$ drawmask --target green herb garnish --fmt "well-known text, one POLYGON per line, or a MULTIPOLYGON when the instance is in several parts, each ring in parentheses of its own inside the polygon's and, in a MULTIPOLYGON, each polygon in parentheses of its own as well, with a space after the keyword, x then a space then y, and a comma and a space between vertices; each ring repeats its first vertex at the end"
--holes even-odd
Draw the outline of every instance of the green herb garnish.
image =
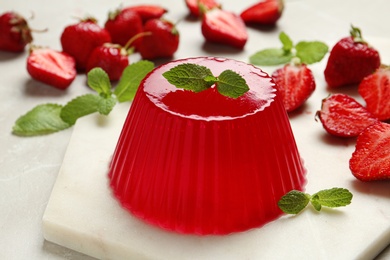
POLYGON ((328 51, 328 47, 325 43, 318 41, 301 41, 294 45, 290 37, 286 33, 282 32, 279 35, 279 39, 282 44, 282 48, 270 48, 259 51, 252 55, 251 55, 249 59, 252 64, 263 66, 272 66, 289 63, 293 58, 299 58, 301 63, 312 64, 321 61, 328 51))
POLYGON ((48 134, 60 131, 70 127, 74 125, 78 118, 97 112, 103 115, 108 115, 118 101, 120 103, 133 100, 135 93, 143 78, 154 68, 154 63, 143 60, 130 65, 125 69, 121 78, 113 92, 111 83, 107 74, 100 68, 94 68, 88 74, 88 84, 96 93, 86 94, 75 98, 64 105, 54 104, 45 104, 39 105, 24 115, 18 118, 12 130, 13 134, 21 136, 31 136, 48 134))
POLYGON ((239 74, 231 70, 225 70, 217 77, 212 74, 211 70, 204 66, 190 63, 184 63, 172 68, 168 71, 164 72, 163 75, 168 81, 168 82, 177 87, 196 92, 200 92, 209 88, 215 84, 219 93, 225 96, 233 98, 237 98, 241 96, 249 90, 249 88, 244 78, 239 74))
POLYGON ((345 206, 350 204, 353 196, 351 192, 346 189, 342 188, 333 188, 331 189, 322 190, 312 195, 300 191, 294 190, 290 191, 281 198, 278 203, 279 208, 284 212, 288 214, 297 214, 303 210, 307 206, 310 201, 312 205, 319 212, 323 206, 333 208, 338 207, 345 206))

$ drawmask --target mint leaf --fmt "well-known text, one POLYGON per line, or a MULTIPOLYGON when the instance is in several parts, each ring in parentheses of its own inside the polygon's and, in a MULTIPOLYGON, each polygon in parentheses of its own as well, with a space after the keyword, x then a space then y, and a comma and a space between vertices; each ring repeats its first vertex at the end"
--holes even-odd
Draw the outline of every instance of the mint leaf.
POLYGON ((242 76, 235 72, 231 70, 224 70, 218 77, 217 85, 216 86, 219 93, 225 96, 227 96, 233 98, 238 98, 249 90, 249 88, 245 80, 242 76))
POLYGON ((26 136, 41 135, 53 133, 70 127, 70 125, 61 119, 60 114, 62 107, 61 105, 53 104, 45 104, 37 106, 28 112, 24 115, 18 118, 14 125, 12 130, 13 134, 21 136, 26 136))
POLYGON ((195 64, 189 63, 185 63, 172 68, 168 71, 164 72, 163 75, 168 81, 170 83, 178 88, 182 88, 188 90, 194 91, 195 92, 199 92, 207 89, 216 82, 210 81, 210 80, 213 75, 211 71, 207 67, 195 64))
POLYGON ((114 93, 118 101, 121 102, 132 101, 139 86, 141 82, 149 72, 151 72, 154 68, 154 63, 145 60, 141 60, 126 67, 122 74, 122 76, 117 86, 114 91, 114 93))
POLYGON ((63 107, 60 115, 63 121, 67 122, 70 125, 74 125, 77 119, 79 118, 95 112, 98 112, 100 104, 104 98, 98 95, 92 94, 86 94, 81 96, 77 97, 69 102, 63 107))
POLYGON ((334 208, 335 207, 345 206, 350 204, 353 196, 351 192, 346 189, 342 188, 333 188, 320 191, 311 196, 308 194, 299 191, 293 190, 284 195, 279 201, 278 204, 279 208, 284 212, 288 214, 297 214, 307 206, 308 202, 311 202, 312 206, 319 212, 323 206, 334 208))
POLYGON ((311 201, 312 206, 316 209, 314 210, 320 211, 322 207, 322 206, 317 200, 312 198, 311 201))
POLYGON ((312 196, 312 200, 316 201, 323 206, 332 207, 336 207, 345 206, 350 204, 353 196, 351 192, 350 193, 347 189, 341 188, 333 188, 331 189, 323 190, 316 193, 312 196))
POLYGON ((104 97, 108 97, 111 96, 111 83, 108 75, 103 69, 99 68, 95 68, 91 70, 90 70, 87 75, 87 82, 90 87, 98 93, 104 97))
POLYGON ((286 52, 292 52, 290 51, 294 48, 292 40, 290 38, 286 33, 282 32, 279 35, 279 39, 281 42, 283 46, 282 49, 286 52))
POLYGON ((297 214, 303 210, 306 207, 310 200, 310 195, 304 193, 300 191, 294 190, 292 190, 286 194, 279 200, 278 205, 280 209, 284 212, 288 214, 297 214))
POLYGON ((296 56, 300 59, 302 63, 308 64, 312 64, 321 61, 328 51, 328 46, 324 43, 317 41, 308 42, 304 41, 300 41, 295 47, 296 51, 296 56))
POLYGON ((262 66, 272 66, 284 64, 288 63, 293 58, 293 54, 290 52, 286 52, 285 50, 278 48, 272 48, 268 49, 265 49, 257 52, 249 57, 249 60, 251 64, 262 66))
POLYGON ((98 102, 97 111, 98 112, 103 115, 108 115, 112 110, 115 105, 116 105, 117 99, 113 97, 109 97, 107 98, 103 98, 98 102))

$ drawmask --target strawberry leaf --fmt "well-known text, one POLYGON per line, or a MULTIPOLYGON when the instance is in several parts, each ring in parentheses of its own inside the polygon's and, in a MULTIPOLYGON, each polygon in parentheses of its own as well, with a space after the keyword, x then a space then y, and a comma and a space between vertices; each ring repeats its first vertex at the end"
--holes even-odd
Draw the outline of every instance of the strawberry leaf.
POLYGON ((121 102, 132 101, 139 86, 141 82, 145 77, 148 73, 154 69, 154 63, 145 60, 141 60, 126 67, 122 74, 122 76, 114 92, 115 95, 118 101, 121 102))
POLYGON ((233 98, 238 98, 249 90, 249 88, 245 80, 242 76, 235 72, 231 70, 225 70, 218 76, 217 87, 218 92, 223 95, 226 96, 233 98))
POLYGON ((283 49, 277 48, 272 48, 268 49, 265 49, 257 52, 249 57, 249 60, 251 64, 262 66, 272 66, 284 64, 288 63, 293 58, 293 54, 291 52, 287 52, 283 49))
POLYGON ((41 135, 53 133, 70 127, 70 125, 62 120, 60 116, 62 106, 55 104, 45 104, 37 106, 28 112, 24 115, 18 118, 13 127, 13 134, 21 136, 28 136, 41 135))
POLYGON ((207 67, 189 63, 184 63, 186 64, 181 64, 163 73, 163 75, 168 81, 170 83, 178 88, 182 88, 188 90, 194 91, 195 92, 199 92, 207 89, 215 83, 212 79, 213 75, 211 71, 207 67))
POLYGON ((111 96, 111 83, 108 75, 103 69, 99 68, 95 68, 88 72, 87 77, 87 82, 90 87, 98 93, 104 97, 108 97, 111 96))
POLYGON ((312 64, 321 61, 328 51, 328 46, 324 43, 317 41, 308 42, 304 41, 300 41, 295 47, 296 51, 296 56, 300 59, 302 63, 308 64, 312 64))
MULTIPOLYGON (((81 96, 77 97, 69 102, 63 107, 60 115, 63 121, 64 121, 70 125, 74 125, 78 118, 85 116, 92 113, 97 112, 101 110, 105 111, 101 107, 100 103, 103 102, 104 98, 98 95, 92 94, 86 94, 81 96)), ((101 105, 104 107, 104 104, 101 105)))

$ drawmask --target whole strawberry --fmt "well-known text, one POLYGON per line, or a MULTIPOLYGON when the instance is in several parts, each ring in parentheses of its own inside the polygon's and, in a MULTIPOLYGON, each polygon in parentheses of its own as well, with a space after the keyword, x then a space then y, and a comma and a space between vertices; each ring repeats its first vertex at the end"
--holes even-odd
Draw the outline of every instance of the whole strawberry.
POLYGON ((272 77, 276 84, 276 89, 278 90, 278 94, 280 95, 284 105, 287 112, 291 112, 295 110, 301 106, 312 94, 316 88, 316 84, 311 70, 304 64, 298 64, 290 63, 272 73, 272 77))
MULTIPOLYGON (((107 20, 104 27, 109 33, 111 37, 112 43, 118 44, 123 46, 134 36, 139 33, 143 31, 143 24, 140 15, 134 11, 130 9, 118 9, 113 12, 110 12, 107 20)), ((134 46, 137 46, 138 42, 134 42, 134 46)))
POLYGON ((171 58, 178 49, 180 37, 178 31, 173 23, 164 19, 151 19, 145 23, 144 27, 144 31, 151 34, 142 37, 142 43, 139 47, 139 51, 143 59, 169 58, 171 58))
POLYGON ((360 28, 352 27, 350 34, 350 36, 342 39, 332 48, 324 73, 326 82, 330 88, 353 84, 359 84, 363 79, 365 77, 374 72, 381 64, 379 54, 377 50, 367 44, 362 38, 360 28))
POLYGON ((203 15, 202 20, 201 30, 204 37, 207 41, 215 43, 227 45, 240 49, 244 48, 247 41, 248 37, 245 24, 241 18, 241 17, 231 12, 219 9, 220 8, 215 8, 208 11, 203 15))
POLYGON ((219 8, 222 6, 215 0, 185 0, 186 5, 191 15, 198 17, 202 16, 205 11, 210 10, 214 8, 219 8))
POLYGON ((359 85, 358 90, 359 94, 362 96, 366 103, 367 110, 369 111, 380 120, 384 121, 390 119, 390 66, 382 66, 372 74, 364 78, 359 85))
POLYGON ((25 48, 26 45, 32 42, 32 38, 31 31, 26 20, 20 15, 14 12, 10 11, 10 12, 3 13, 0 17, 0 50, 14 52, 22 52, 25 48))
POLYGON ((38 81, 42 82, 49 85, 60 89, 64 89, 68 88, 75 78, 77 73, 75 65, 76 67, 75 59, 71 56, 66 53, 57 51, 47 48, 31 47, 29 56, 27 59, 27 70, 31 77, 38 81))
POLYGON ((323 98, 321 109, 317 114, 325 130, 330 134, 341 137, 356 137, 365 129, 369 126, 378 122, 377 118, 373 116, 370 112, 353 98, 345 94, 334 94, 324 99, 323 98))
POLYGON ((92 52, 88 60, 86 70, 88 73, 92 69, 96 67, 100 67, 107 73, 111 81, 115 81, 119 80, 121 76, 124 69, 128 66, 129 62, 128 56, 129 54, 125 48, 121 46, 116 44, 107 43, 95 48, 92 52))
POLYGON ((131 10, 137 13, 141 18, 143 22, 144 23, 152 19, 158 19, 162 17, 166 12, 167 14, 167 8, 166 10, 163 6, 148 4, 150 5, 137 5, 124 8, 126 10, 131 10))
POLYGON ((108 42, 111 42, 111 37, 107 30, 103 28, 98 25, 95 19, 89 18, 72 25, 67 26, 64 30, 61 36, 61 43, 63 51, 69 54, 75 58, 76 62, 76 67, 78 71, 84 71, 90 54, 94 48, 108 42))
POLYGON ((390 124, 379 122, 368 127, 358 136, 355 149, 349 162, 349 166, 352 173, 356 178, 363 181, 390 180, 390 124))
POLYGON ((245 23, 253 24, 274 25, 280 18, 283 12, 284 8, 284 0, 262 0, 244 10, 240 15, 242 19, 243 19, 245 23))

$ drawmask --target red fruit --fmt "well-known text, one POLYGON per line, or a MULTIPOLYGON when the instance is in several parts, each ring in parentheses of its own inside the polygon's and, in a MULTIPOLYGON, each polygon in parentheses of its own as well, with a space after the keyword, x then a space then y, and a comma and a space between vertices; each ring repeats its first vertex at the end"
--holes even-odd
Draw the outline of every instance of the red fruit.
MULTIPOLYGON (((128 9, 120 9, 109 13, 109 17, 105 24, 104 28, 108 31, 111 37, 112 42, 123 46, 134 36, 142 32, 143 30, 143 26, 141 18, 135 11, 128 9)), ((135 47, 141 42, 137 41, 133 43, 135 47)))
POLYGON ((284 7, 284 0, 262 0, 259 2, 251 6, 243 11, 240 15, 242 19, 243 19, 245 23, 249 23, 269 25, 274 25, 278 21, 282 14, 284 7))
POLYGON ((369 111, 380 120, 384 121, 390 119, 390 67, 383 66, 377 69, 375 73, 368 76, 363 79, 358 88, 359 94, 362 96, 366 103, 367 110, 369 111))
POLYGON ((205 11, 210 10, 214 8, 220 8, 221 6, 217 1, 213 0, 185 0, 186 5, 189 10, 191 15, 196 16, 198 17, 202 15, 205 11))
POLYGON ((273 80, 275 81, 277 90, 283 101, 286 111, 290 112, 300 107, 311 95, 314 91, 316 87, 314 77, 311 70, 304 64, 286 64, 285 66, 275 71, 272 75, 273 80))
POLYGON ((326 83, 327 81, 329 87, 337 87, 352 84, 358 84, 367 76, 374 72, 381 64, 378 51, 367 44, 362 38, 360 30, 358 28, 352 27, 351 32, 351 36, 341 39, 332 49, 324 72, 326 83))
POLYGON ((123 71, 129 64, 128 53, 125 48, 121 47, 120 45, 116 45, 108 43, 101 46, 95 48, 92 52, 88 60, 86 70, 88 72, 95 67, 99 67, 103 69, 108 75, 111 81, 119 80, 121 76, 123 71))
POLYGON ((28 43, 32 42, 32 38, 31 31, 26 20, 20 15, 14 12, 6 12, 0 16, 0 50, 14 52, 22 52, 28 43))
POLYGON ((390 125, 385 123, 380 122, 370 126, 363 131, 358 137, 355 149, 349 162, 349 166, 352 173, 356 178, 362 181, 389 180, 390 178, 390 125))
POLYGON ((169 21, 161 19, 153 19, 146 22, 144 26, 144 31, 151 34, 142 37, 142 43, 139 47, 139 51, 143 59, 169 58, 171 58, 177 50, 179 45, 179 33, 176 28, 174 24, 169 21))
POLYGON ((160 6, 156 5, 136 5, 138 6, 133 6, 125 8, 123 9, 126 10, 131 10, 136 12, 141 18, 144 23, 149 20, 153 19, 157 19, 162 17, 167 11, 166 9, 160 6))
POLYGON ((65 28, 61 36, 61 42, 63 51, 69 54, 75 58, 76 62, 76 67, 79 72, 85 70, 86 66, 89 56, 93 49, 104 44, 104 43, 111 42, 111 37, 107 30, 99 26, 94 19, 88 19, 80 22, 76 24, 70 25, 65 28))
POLYGON ((241 18, 241 17, 231 12, 226 11, 216 8, 206 12, 203 16, 202 23, 201 27, 203 35, 207 41, 222 44, 229 45, 241 49, 244 47, 247 41, 248 37, 245 24, 241 18))
POLYGON ((48 48, 36 48, 32 47, 30 51, 30 54, 27 60, 27 70, 31 77, 38 81, 42 82, 49 85, 60 89, 64 89, 68 88, 75 78, 77 73, 76 70, 76 64, 75 59, 71 56, 63 52, 56 51, 48 48))
POLYGON ((365 129, 369 126, 378 122, 378 120, 360 104, 356 100, 349 96, 344 94, 333 94, 322 101, 322 105, 321 110, 316 113, 327 132, 333 135, 343 137, 353 137, 357 136, 365 129))

